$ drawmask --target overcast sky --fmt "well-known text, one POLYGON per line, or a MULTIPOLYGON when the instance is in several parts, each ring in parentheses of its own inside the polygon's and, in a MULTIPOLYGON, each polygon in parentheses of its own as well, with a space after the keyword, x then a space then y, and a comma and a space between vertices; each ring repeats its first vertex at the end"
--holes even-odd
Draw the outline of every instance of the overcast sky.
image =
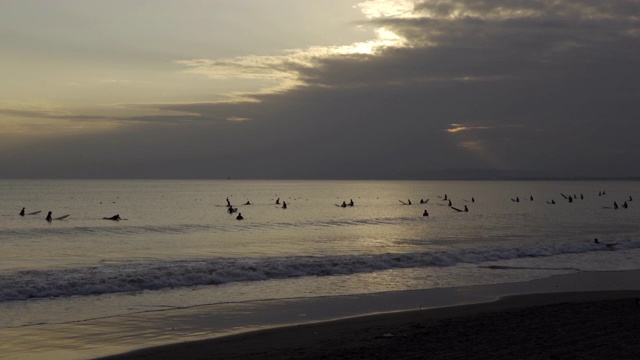
POLYGON ((180 0, 0 0, 0 178, 404 178, 499 173, 531 176, 610 177, 640 176, 640 0, 482 0, 180 0))

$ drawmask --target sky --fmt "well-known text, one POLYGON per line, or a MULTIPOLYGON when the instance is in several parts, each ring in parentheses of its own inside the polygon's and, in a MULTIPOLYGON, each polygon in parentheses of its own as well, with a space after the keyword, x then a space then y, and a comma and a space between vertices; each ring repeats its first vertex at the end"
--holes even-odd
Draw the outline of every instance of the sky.
POLYGON ((640 0, 178 0, 0 0, 0 178, 93 178, 410 179, 500 177, 640 177, 640 0))

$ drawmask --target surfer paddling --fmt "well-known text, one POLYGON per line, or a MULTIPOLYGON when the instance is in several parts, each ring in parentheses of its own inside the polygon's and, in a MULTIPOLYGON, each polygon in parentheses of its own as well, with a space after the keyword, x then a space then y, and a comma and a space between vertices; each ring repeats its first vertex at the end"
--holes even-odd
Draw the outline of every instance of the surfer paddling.
POLYGON ((110 217, 103 217, 104 220, 110 220, 117 221, 121 220, 121 218, 119 214, 115 214, 117 215, 114 215, 110 217))
POLYGON ((618 244, 616 243, 600 243, 597 237, 596 239, 595 237, 594 242, 594 243, 604 245, 608 248, 611 249, 613 249, 614 246, 618 244))
POLYGON ((19 214, 21 216, 25 216, 25 207, 23 207, 19 214))

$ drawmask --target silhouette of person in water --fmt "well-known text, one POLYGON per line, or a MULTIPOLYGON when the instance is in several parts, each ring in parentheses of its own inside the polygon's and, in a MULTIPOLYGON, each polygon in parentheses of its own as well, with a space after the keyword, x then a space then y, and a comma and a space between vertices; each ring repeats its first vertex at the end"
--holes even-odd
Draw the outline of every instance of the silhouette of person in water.
POLYGON ((288 208, 287 207, 286 201, 283 201, 282 208, 284 209, 288 208))
POLYGON ((232 206, 230 202, 228 197, 226 198, 227 206, 230 207, 232 206))
POLYGON ((617 243, 604 243, 604 244, 599 242, 598 238, 595 238, 594 241, 594 243, 604 245, 608 248, 611 249, 613 249, 616 244, 617 246, 617 243))
POLYGON ((618 209, 618 205, 617 202, 614 201, 614 209, 618 209))
POLYGON ((469 211, 466 205, 464 207, 464 212, 468 212, 469 211))
POLYGON ((228 208, 228 213, 231 214, 234 212, 234 208, 230 206, 228 208))
POLYGON ((248 201, 243 205, 251 205, 250 201, 248 201))
POLYGON ((622 206, 622 207, 626 209, 627 207, 628 209, 628 205, 626 201, 625 201, 622 206))
POLYGON ((51 222, 53 220, 52 217, 52 213, 53 212, 49 211, 46 218, 46 221, 51 222))
POLYGON ((423 216, 429 216, 429 215, 426 209, 425 209, 423 213, 423 216))
POLYGON ((342 202, 341 207, 346 208, 347 206, 346 202, 344 200, 343 203, 342 202))
POLYGON ((350 199, 350 203, 348 205, 352 207, 353 205, 354 207, 354 203, 352 199, 350 199))
POLYGON ((280 198, 277 198, 276 202, 274 203, 279 204, 280 204, 280 198))
POLYGON ((23 207, 19 214, 21 216, 25 216, 25 207, 23 207))
POLYGON ((238 220, 242 220, 244 219, 241 213, 239 213, 236 218, 238 220))
POLYGON ((408 205, 411 205, 412 204, 409 198, 408 200, 408 205))
POLYGON ((108 220, 112 220, 117 221, 121 220, 121 218, 119 214, 117 214, 111 217, 103 217, 103 219, 108 220))

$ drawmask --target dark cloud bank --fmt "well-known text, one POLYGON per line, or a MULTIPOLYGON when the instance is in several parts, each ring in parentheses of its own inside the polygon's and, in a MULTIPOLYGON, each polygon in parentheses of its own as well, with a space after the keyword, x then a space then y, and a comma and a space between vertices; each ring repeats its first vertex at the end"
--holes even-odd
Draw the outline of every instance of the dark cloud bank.
POLYGON ((254 96, 258 102, 230 104, 189 104, 155 105, 160 109, 190 112, 194 116, 148 118, 113 133, 41 143, 0 157, 5 176, 28 177, 133 178, 342 178, 346 179, 544 177, 640 177, 640 122, 640 1, 429 1, 416 6, 414 19, 378 19, 368 26, 384 26, 408 39, 408 46, 387 48, 374 55, 349 55, 319 59, 314 67, 291 66, 288 70, 297 72, 307 85, 280 93, 254 96), (248 121, 226 121, 231 117, 252 119, 248 121))

